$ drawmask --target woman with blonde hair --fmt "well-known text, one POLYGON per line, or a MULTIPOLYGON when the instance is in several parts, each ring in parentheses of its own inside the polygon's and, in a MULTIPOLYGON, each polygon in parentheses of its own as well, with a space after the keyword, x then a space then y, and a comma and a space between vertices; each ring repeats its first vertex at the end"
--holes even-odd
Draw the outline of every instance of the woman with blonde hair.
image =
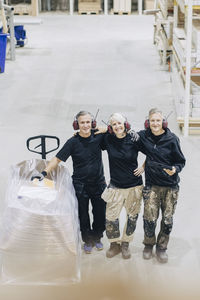
POLYGON ((109 259, 121 252, 124 259, 130 258, 131 256, 129 248, 129 244, 132 240, 141 206, 143 184, 141 174, 143 172, 143 168, 138 168, 138 164, 137 160, 138 156, 138 152, 143 150, 142 149, 137 141, 136 143, 137 135, 132 136, 126 132, 131 128, 125 117, 119 113, 113 113, 109 119, 108 133, 105 134, 102 147, 102 150, 107 150, 109 162, 110 176, 110 182, 108 188, 103 192, 102 197, 107 204, 106 209, 106 234, 110 243, 110 247, 105 254, 109 259), (123 207, 125 207, 127 216, 122 236, 120 239, 119 217, 123 207))

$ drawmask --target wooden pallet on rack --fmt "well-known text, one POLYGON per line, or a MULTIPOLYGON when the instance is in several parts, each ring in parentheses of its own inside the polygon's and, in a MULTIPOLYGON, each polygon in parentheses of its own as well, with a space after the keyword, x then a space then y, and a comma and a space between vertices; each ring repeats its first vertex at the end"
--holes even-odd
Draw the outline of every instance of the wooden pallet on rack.
POLYGON ((87 11, 79 11, 78 14, 81 15, 98 15, 99 13, 99 11, 94 11, 91 10, 87 11))
MULTIPOLYGON (((189 133, 192 134, 200 134, 200 118, 189 118, 189 133)), ((184 119, 182 118, 177 118, 177 122, 180 128, 180 129, 184 131, 184 119)))
POLYGON ((121 15, 126 14, 131 14, 131 0, 114 0, 113 3, 113 9, 111 10, 111 14, 117 14, 121 15))
POLYGON ((31 4, 23 4, 25 3, 17 4, 12 4, 12 0, 11 0, 11 4, 14 8, 14 15, 25 15, 38 16, 38 0, 31 0, 31 4))
POLYGON ((116 11, 112 10, 111 9, 110 14, 115 15, 131 15, 131 11, 116 11))
POLYGON ((94 1, 85 0, 87 1, 79 0, 78 5, 78 14, 99 14, 101 11, 101 4, 100 0, 92 0, 94 1))
POLYGON ((16 4, 18 5, 13 5, 14 9, 14 15, 32 15, 32 6, 30 4, 26 4, 20 5, 22 4, 16 4))

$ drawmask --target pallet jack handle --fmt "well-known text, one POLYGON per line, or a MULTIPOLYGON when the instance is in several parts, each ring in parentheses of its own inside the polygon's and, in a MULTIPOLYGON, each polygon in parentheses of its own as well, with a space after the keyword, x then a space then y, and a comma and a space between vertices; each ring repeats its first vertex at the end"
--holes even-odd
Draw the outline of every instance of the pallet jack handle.
POLYGON ((42 159, 46 159, 46 155, 49 153, 54 151, 58 149, 60 145, 60 141, 58 137, 54 136, 42 135, 38 135, 40 136, 36 136, 28 138, 26 142, 27 149, 32 152, 37 153, 42 155, 42 159), (46 151, 46 139, 55 139, 57 142, 57 147, 48 151, 46 151), (40 139, 41 141, 41 143, 33 149, 36 149, 41 146, 41 152, 36 151, 32 149, 30 149, 30 140, 40 139))

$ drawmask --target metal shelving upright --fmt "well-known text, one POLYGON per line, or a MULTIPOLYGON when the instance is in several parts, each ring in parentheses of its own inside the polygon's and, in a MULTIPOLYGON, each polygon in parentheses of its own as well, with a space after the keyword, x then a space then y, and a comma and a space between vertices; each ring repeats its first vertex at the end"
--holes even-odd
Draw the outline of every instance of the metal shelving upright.
MULTIPOLYGON (((172 74, 172 81, 175 104, 178 117, 177 118, 180 128, 184 127, 184 135, 187 136, 190 128, 197 129, 200 125, 200 55, 198 54, 200 50, 200 0, 176 0, 174 4, 174 18, 173 41, 172 47, 173 51, 172 74), (193 20, 197 20, 199 23, 199 30, 194 28, 193 20), (197 35, 195 40, 195 30, 197 35), (197 44, 198 41, 199 47, 197 44)), ((199 133, 199 129, 192 132, 199 133)))
POLYGON ((157 11, 155 15, 154 32, 154 38, 153 36, 154 44, 156 45, 160 55, 162 64, 166 64, 169 56, 172 51, 171 45, 172 45, 173 22, 173 1, 171 0, 156 0, 155 3, 155 9, 158 9, 158 13, 157 11))

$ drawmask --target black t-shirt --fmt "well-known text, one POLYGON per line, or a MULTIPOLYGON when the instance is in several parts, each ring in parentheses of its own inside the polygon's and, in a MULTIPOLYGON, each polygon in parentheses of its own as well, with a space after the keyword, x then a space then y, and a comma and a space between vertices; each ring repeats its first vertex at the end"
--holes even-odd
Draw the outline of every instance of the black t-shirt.
POLYGON ((73 176, 72 174, 73 181, 79 181, 85 183, 94 183, 96 184, 100 182, 105 181, 103 169, 101 148, 100 145, 104 136, 101 134, 96 135, 92 132, 90 136, 86 138, 82 137, 78 134, 69 139, 64 145, 61 150, 57 153, 56 157, 61 160, 65 162, 70 155, 72 157, 73 165, 73 176))
POLYGON ((142 178, 140 175, 139 177, 134 175, 134 171, 138 166, 137 157, 138 159, 138 151, 141 150, 139 142, 133 142, 130 135, 126 135, 125 137, 120 139, 113 135, 107 133, 104 135, 104 139, 102 145, 102 150, 107 150, 108 154, 110 173, 110 184, 118 188, 128 188, 133 187, 138 185, 142 185, 142 178))

